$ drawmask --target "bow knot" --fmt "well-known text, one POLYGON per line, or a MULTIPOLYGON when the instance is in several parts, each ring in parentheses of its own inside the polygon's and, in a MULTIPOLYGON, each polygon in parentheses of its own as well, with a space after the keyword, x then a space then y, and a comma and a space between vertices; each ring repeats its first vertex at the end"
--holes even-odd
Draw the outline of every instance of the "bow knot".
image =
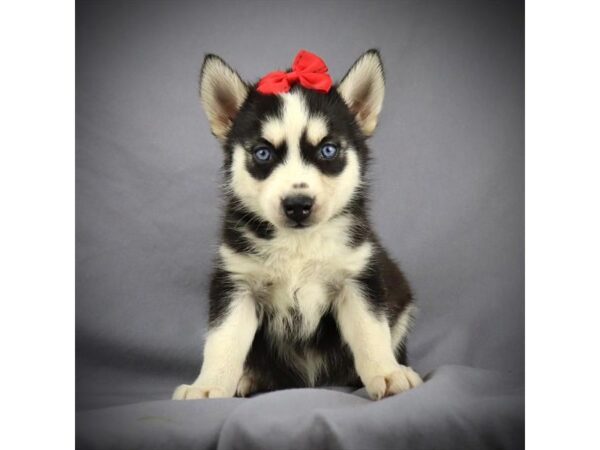
POLYGON ((305 50, 301 50, 295 58, 290 72, 275 71, 266 75, 258 82, 257 91, 263 94, 276 94, 288 92, 295 83, 299 83, 303 87, 323 93, 328 93, 333 83, 329 74, 327 73, 328 69, 325 63, 321 58, 314 54, 305 50))
POLYGON ((289 83, 293 83, 297 81, 299 79, 299 75, 297 72, 293 71, 289 72, 288 71, 285 75, 287 80, 289 83))

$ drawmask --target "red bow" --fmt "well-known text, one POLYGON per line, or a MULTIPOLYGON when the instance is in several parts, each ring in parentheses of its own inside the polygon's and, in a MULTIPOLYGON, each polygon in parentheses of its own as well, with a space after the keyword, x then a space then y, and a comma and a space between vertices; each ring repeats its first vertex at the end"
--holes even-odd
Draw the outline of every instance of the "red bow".
POLYGON ((276 94, 288 92, 294 83, 299 82, 303 87, 323 93, 328 93, 333 83, 329 74, 327 73, 328 69, 324 61, 316 55, 305 50, 301 50, 295 58, 290 72, 274 71, 264 76, 259 82, 256 90, 262 94, 276 94))

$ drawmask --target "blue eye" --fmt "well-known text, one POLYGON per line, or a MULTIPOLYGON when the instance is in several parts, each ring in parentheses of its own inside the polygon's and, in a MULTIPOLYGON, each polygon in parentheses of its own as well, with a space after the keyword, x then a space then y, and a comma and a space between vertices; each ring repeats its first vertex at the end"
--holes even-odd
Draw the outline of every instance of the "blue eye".
POLYGON ((338 152, 337 147, 332 144, 326 144, 321 147, 320 153, 323 159, 329 160, 332 159, 336 157, 338 152))
POLYGON ((261 147, 254 150, 254 158, 259 162, 266 162, 270 160, 272 156, 272 153, 270 149, 266 147, 261 147))

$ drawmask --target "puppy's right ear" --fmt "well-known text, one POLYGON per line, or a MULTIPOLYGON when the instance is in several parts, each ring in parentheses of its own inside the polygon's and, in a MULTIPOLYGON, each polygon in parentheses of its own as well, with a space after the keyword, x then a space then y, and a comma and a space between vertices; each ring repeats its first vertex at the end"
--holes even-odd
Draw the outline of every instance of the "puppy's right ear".
POLYGON ((385 87, 384 84, 383 65, 378 51, 373 48, 362 55, 354 64, 339 85, 338 90, 344 100, 350 109, 355 115, 358 124, 366 136, 371 136, 376 128, 379 114, 382 108, 385 87))
POLYGON ((239 75, 218 56, 210 54, 205 57, 200 76, 200 94, 202 103, 209 120, 212 132, 219 140, 223 142, 231 127, 235 118, 248 94, 249 88, 242 80, 239 75))

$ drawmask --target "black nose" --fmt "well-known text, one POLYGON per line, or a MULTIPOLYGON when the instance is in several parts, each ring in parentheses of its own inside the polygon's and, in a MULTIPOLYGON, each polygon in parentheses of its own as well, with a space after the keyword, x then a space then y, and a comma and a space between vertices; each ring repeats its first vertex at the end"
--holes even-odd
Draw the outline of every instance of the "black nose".
POLYGON ((298 223, 300 223, 306 219, 310 216, 312 207, 314 202, 312 198, 307 196, 302 195, 296 196, 288 197, 282 200, 282 205, 285 215, 290 219, 298 223))

